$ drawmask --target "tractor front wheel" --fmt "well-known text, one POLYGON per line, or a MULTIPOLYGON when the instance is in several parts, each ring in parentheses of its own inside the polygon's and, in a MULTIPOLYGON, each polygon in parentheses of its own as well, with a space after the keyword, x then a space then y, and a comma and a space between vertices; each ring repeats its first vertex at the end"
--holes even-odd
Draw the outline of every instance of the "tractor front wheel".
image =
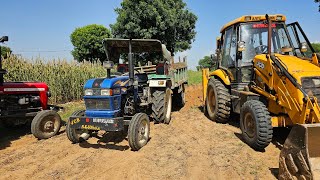
MULTIPOLYGON (((89 134, 88 130, 74 129, 70 127, 70 120, 68 120, 66 127, 66 133, 69 140, 73 143, 79 143, 83 141, 84 139, 81 138, 81 136, 83 133, 87 133, 89 134)), ((75 116, 79 117, 84 116, 85 112, 85 110, 80 110, 73 112, 74 113, 70 116, 75 116)))
POLYGON ((59 114, 55 111, 51 110, 44 110, 37 113, 37 114, 33 119, 31 125, 31 131, 34 136, 39 139, 46 139, 50 138, 58 133, 60 129, 61 125, 61 118, 59 114))
POLYGON ((131 148, 133 151, 137 151, 147 144, 148 140, 149 140, 150 130, 150 122, 148 116, 144 113, 138 113, 133 116, 130 122, 128 132, 128 138, 129 144, 131 148))
POLYGON ((269 112, 265 105, 260 101, 255 100, 251 100, 244 103, 241 109, 240 118, 240 126, 242 133, 244 139, 246 143, 254 149, 260 151, 267 147, 270 143, 272 139, 273 131, 272 125, 271 122, 271 117, 269 112))

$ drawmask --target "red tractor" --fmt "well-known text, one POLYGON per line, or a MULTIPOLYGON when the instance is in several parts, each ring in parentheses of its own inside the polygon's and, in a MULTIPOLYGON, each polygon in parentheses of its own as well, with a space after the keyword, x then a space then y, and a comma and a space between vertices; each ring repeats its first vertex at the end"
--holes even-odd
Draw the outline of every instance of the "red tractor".
MULTIPOLYGON (((49 89, 46 83, 40 82, 4 82, 4 75, 8 72, 4 69, 2 69, 2 60, 0 55, 0 121, 3 125, 7 127, 11 127, 21 125, 31 124, 31 131, 34 136, 39 139, 46 139, 51 137, 55 135, 59 132, 61 125, 61 117, 57 112, 60 108, 56 106, 48 105, 48 97, 50 97, 49 89)), ((8 36, 4 36, 0 38, 0 44, 8 40, 8 36)), ((0 47, 0 53, 1 51, 1 45, 0 47)))

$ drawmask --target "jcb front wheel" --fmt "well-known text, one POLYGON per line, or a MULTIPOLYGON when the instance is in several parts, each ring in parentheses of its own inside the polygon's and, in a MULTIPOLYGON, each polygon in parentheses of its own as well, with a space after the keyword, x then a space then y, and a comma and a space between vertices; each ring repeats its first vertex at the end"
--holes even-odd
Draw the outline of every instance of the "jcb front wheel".
POLYGON ((231 102, 230 95, 228 90, 219 80, 212 78, 209 81, 207 89, 206 104, 206 112, 210 119, 217 122, 222 123, 226 123, 229 119, 231 108, 231 102))
POLYGON ((243 104, 240 115, 240 126, 242 133, 244 139, 246 143, 254 149, 260 151, 266 148, 270 143, 272 139, 273 131, 272 125, 271 122, 271 117, 266 107, 262 102, 255 100, 250 100, 243 104))

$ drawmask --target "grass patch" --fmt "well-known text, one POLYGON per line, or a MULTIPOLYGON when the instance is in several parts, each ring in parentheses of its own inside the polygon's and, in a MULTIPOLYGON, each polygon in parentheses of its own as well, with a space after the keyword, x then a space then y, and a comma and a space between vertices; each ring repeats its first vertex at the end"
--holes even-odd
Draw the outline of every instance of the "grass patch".
POLYGON ((188 73, 188 84, 190 85, 201 84, 202 82, 202 72, 200 71, 195 71, 189 70, 188 73))
POLYGON ((82 101, 78 101, 80 102, 71 102, 64 104, 58 105, 64 108, 63 110, 59 112, 60 115, 63 121, 67 122, 68 119, 74 111, 80 110, 84 110, 85 109, 84 102, 82 101))

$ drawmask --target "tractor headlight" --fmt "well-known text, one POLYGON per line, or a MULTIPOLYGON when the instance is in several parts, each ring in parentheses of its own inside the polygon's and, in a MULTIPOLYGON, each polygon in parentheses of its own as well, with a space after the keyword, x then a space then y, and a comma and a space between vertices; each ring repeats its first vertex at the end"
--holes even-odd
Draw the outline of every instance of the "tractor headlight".
POLYGON ((101 91, 101 95, 104 96, 112 96, 112 89, 102 89, 101 91))
POLYGON ((86 89, 85 91, 85 95, 88 96, 92 96, 93 94, 93 90, 91 89, 86 89))

